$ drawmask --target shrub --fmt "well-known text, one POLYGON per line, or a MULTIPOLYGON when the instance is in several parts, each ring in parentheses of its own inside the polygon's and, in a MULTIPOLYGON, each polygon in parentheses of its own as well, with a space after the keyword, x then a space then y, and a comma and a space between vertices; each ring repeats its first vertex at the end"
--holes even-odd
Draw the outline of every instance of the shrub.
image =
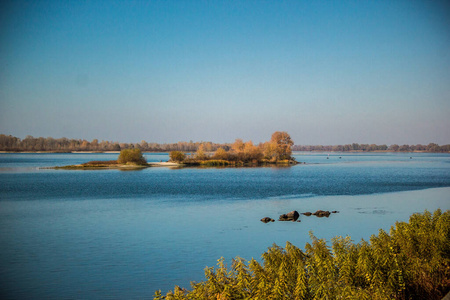
POLYGON ((206 166, 227 166, 231 163, 225 160, 206 160, 208 161, 203 161, 199 164, 206 166))
POLYGON ((169 154, 170 161, 181 163, 182 162, 186 159, 186 155, 182 152, 178 151, 171 151, 169 154))
POLYGON ((129 164, 144 165, 147 163, 145 158, 143 156, 140 149, 125 149, 121 151, 117 161, 121 164, 129 164))
MULTIPOLYGON (((450 288, 450 211, 437 210, 433 213, 415 214, 411 216, 409 223, 399 222, 392 226, 389 234, 381 229, 378 235, 373 235, 368 242, 363 240, 355 245, 349 237, 337 237, 333 239, 331 249, 324 240, 315 238, 311 233, 312 244, 307 243, 304 252, 287 241, 285 248, 274 245, 262 255, 262 264, 253 259, 248 262, 239 257, 233 260, 230 269, 225 264, 223 258, 219 259, 217 267, 205 268, 205 281, 191 284, 191 291, 175 287, 174 291, 169 291, 164 299, 442 299, 450 288)), ((157 291, 153 299, 162 299, 161 292, 157 291)))
POLYGON ((229 155, 227 151, 226 151, 222 148, 218 148, 212 157, 213 159, 220 160, 229 160, 229 155))

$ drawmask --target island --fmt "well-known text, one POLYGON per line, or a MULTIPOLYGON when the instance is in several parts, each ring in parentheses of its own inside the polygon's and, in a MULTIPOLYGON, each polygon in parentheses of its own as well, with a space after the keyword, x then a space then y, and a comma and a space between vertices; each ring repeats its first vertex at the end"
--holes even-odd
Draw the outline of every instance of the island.
POLYGON ((82 164, 63 166, 52 167, 51 169, 79 170, 86 170, 109 169, 116 169, 131 170, 162 166, 171 167, 177 167, 181 165, 179 163, 171 162, 156 162, 148 163, 144 157, 140 149, 125 149, 121 151, 117 160, 103 161, 90 161, 82 164))
POLYGON ((272 134, 270 141, 256 145, 251 141, 243 142, 243 139, 236 139, 228 151, 223 148, 218 148, 215 152, 211 153, 206 152, 203 144, 200 145, 195 153, 188 155, 180 151, 173 151, 169 153, 170 161, 185 165, 202 166, 243 166, 280 165, 293 165, 298 163, 292 155, 292 147, 294 143, 288 133, 277 131, 272 134))
POLYGON ((298 163, 292 155, 292 147, 294 143, 288 133, 277 131, 272 134, 270 141, 256 145, 251 141, 243 142, 243 139, 236 139, 229 150, 219 148, 214 152, 207 152, 203 144, 200 145, 195 153, 186 153, 179 151, 170 151, 168 162, 147 162, 140 149, 137 148, 121 150, 117 160, 105 161, 91 161, 83 164, 55 167, 51 168, 53 169, 87 170, 100 169, 141 169, 151 167, 188 167, 192 166, 211 167, 226 167, 261 166, 272 165, 287 166, 294 165, 298 163))

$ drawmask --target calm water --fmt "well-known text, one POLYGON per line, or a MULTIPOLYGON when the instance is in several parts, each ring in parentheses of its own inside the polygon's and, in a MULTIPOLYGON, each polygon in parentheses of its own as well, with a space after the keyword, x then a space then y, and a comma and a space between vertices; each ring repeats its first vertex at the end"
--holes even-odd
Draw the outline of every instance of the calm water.
MULTIPOLYGON (((349 235, 356 241, 367 239, 381 228, 388 229, 396 221, 407 221, 410 214, 438 208, 450 209, 450 154, 331 154, 297 153, 296 160, 308 163, 292 167, 184 169, 154 168, 137 171, 104 170, 92 171, 49 170, 42 167, 82 163, 91 160, 109 160, 117 158, 117 154, 0 154, 0 298, 29 299, 139 299, 151 297, 156 289, 168 290, 177 285, 188 287, 191 280, 202 280, 204 266, 213 266, 221 256, 229 259, 238 255, 247 259, 258 258, 273 242, 283 246, 287 240, 302 248, 309 240, 308 233, 311 229, 316 236, 328 240, 337 235, 349 235), (295 209, 302 212, 320 209, 341 211, 327 218, 301 217, 301 223, 279 222, 264 224, 258 220, 267 215, 276 219, 281 214, 295 209)), ((147 161, 168 160, 167 154, 146 154, 147 161)))

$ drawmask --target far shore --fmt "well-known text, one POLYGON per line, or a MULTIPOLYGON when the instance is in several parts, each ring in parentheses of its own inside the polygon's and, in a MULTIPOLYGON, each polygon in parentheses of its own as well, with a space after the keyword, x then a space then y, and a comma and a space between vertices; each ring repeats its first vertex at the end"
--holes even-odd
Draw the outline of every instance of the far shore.
MULTIPOLYGON (((28 154, 35 154, 33 153, 42 154, 119 154, 121 151, 0 151, 0 154, 21 154, 19 153, 28 154)), ((327 153, 325 154, 332 153, 450 153, 450 152, 440 152, 422 151, 424 150, 416 151, 392 151, 386 150, 364 151, 360 150, 342 151, 333 151, 315 150, 310 151, 293 151, 293 153, 327 153)), ((142 153, 168 153, 171 151, 145 151, 142 153)), ((181 151, 187 153, 191 153, 196 151, 181 151)))
POLYGON ((69 153, 78 154, 99 154, 103 153, 110 154, 118 154, 121 152, 119 151, 0 151, 0 153, 14 154, 17 153, 32 154, 36 153, 49 154, 71 154, 69 153))

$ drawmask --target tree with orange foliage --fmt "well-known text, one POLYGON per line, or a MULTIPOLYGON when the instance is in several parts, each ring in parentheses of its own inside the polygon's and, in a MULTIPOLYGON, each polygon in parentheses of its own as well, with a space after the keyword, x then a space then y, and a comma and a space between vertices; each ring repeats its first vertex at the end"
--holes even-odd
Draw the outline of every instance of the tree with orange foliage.
POLYGON ((254 145, 252 141, 249 141, 244 144, 244 148, 243 153, 244 153, 245 161, 257 162, 261 161, 264 155, 262 149, 259 147, 254 145))
POLYGON ((237 154, 244 151, 245 145, 242 139, 236 139, 234 143, 231 146, 231 150, 237 154))
POLYGON ((201 144, 198 148, 196 154, 195 153, 195 158, 198 160, 204 160, 208 159, 208 157, 205 152, 205 148, 204 144, 201 144))
POLYGON ((282 132, 278 131, 273 133, 270 141, 264 145, 264 153, 267 158, 271 160, 277 161, 282 160, 290 160, 291 158, 293 142, 290 136, 287 132, 282 132))
POLYGON ((216 152, 214 154, 212 158, 218 160, 227 160, 229 159, 229 155, 227 151, 222 148, 218 148, 216 152))

